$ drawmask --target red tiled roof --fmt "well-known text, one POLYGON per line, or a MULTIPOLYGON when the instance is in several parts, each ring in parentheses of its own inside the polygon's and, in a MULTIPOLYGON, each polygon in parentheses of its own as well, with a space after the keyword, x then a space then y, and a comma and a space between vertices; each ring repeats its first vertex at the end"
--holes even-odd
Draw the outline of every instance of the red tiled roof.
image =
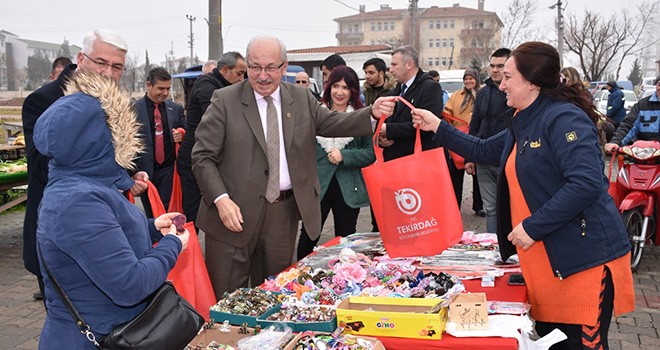
POLYGON ((313 53, 331 53, 344 54, 366 52, 382 51, 391 50, 390 46, 382 44, 378 45, 366 45, 344 46, 330 46, 314 48, 288 50, 287 53, 290 54, 313 53))
POLYGON ((401 15, 409 10, 406 9, 393 9, 389 10, 380 10, 368 12, 360 13, 354 15, 337 18, 334 19, 334 21, 347 20, 355 20, 374 19, 397 18, 403 16, 401 15))
POLYGON ((422 9, 420 11, 420 18, 450 17, 455 17, 467 15, 492 15, 496 13, 492 12, 486 11, 481 11, 477 9, 472 8, 460 7, 433 7, 422 9))

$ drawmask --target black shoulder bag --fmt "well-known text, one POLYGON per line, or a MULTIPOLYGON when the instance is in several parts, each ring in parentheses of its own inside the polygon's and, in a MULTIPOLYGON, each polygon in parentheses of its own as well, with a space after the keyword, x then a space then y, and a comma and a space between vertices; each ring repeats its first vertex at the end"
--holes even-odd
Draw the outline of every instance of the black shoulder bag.
POLYGON ((119 350, 128 349, 140 350, 145 349, 166 349, 179 350, 184 348, 198 333, 204 323, 204 318, 183 298, 177 293, 171 282, 167 281, 147 298, 147 305, 145 309, 129 322, 115 326, 109 334, 101 339, 99 344, 92 332, 90 327, 82 318, 78 311, 50 271, 39 248, 41 261, 59 296, 70 313, 82 334, 99 349, 119 350))

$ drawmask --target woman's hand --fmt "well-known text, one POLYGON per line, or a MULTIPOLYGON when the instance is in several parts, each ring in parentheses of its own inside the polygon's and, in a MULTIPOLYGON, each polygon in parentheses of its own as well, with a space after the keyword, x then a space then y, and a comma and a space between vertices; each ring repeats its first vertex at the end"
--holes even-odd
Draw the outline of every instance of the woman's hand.
POLYGON ((336 149, 332 149, 327 153, 329 162, 333 164, 338 165, 343 161, 343 158, 340 150, 336 149))
POLYGON ((431 112, 427 110, 419 109, 413 109, 412 114, 413 124, 418 126, 424 131, 430 131, 435 132, 438 128, 441 120, 431 112))
POLYGON ((160 216, 154 220, 154 224, 157 230, 158 230, 164 235, 168 233, 169 232, 169 228, 173 225, 172 218, 176 217, 177 216, 181 214, 176 212, 170 212, 172 213, 167 213, 160 216))
POLYGON ((515 227, 507 237, 508 240, 512 242, 512 244, 521 249, 525 251, 531 247, 535 242, 527 233, 523 227, 522 222, 515 227))

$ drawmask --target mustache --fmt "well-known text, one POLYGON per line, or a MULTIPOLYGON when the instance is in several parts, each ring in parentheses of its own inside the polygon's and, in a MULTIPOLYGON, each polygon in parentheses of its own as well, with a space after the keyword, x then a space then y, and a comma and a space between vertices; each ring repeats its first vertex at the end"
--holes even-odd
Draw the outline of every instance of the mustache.
POLYGON ((275 81, 271 78, 268 78, 264 80, 265 79, 256 78, 256 82, 260 84, 263 83, 270 84, 274 82, 275 81))

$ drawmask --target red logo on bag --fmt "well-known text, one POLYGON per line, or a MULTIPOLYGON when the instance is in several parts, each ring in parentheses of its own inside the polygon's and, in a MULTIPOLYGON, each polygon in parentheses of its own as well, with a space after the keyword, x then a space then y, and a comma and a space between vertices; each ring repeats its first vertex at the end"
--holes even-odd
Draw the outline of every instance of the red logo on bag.
POLYGON ((405 214, 409 215, 413 215, 418 212, 421 208, 422 203, 420 195, 414 190, 410 188, 405 188, 394 192, 395 198, 398 209, 405 214))

